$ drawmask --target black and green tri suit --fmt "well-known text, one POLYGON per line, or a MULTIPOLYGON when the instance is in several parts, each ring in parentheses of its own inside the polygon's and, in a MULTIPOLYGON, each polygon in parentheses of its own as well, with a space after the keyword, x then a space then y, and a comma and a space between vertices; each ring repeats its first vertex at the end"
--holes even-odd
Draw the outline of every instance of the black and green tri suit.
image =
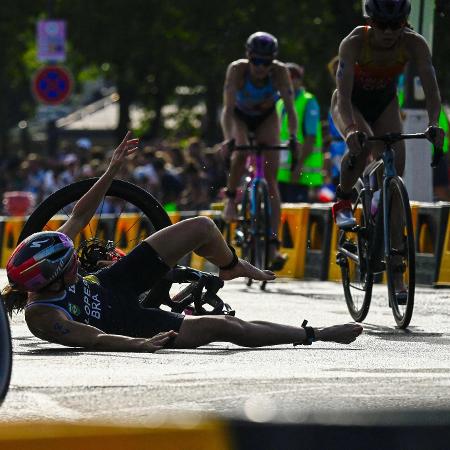
POLYGON ((107 333, 123 335, 134 337, 151 337, 160 332, 173 330, 179 331, 184 315, 153 308, 142 308, 139 303, 139 296, 153 286, 155 282, 161 279, 170 268, 165 263, 151 246, 143 242, 127 255, 112 265, 97 272, 83 277, 79 276, 77 282, 68 288, 59 296, 42 300, 35 301, 27 305, 27 308, 44 306, 55 308, 64 312, 68 319, 93 326, 107 333))

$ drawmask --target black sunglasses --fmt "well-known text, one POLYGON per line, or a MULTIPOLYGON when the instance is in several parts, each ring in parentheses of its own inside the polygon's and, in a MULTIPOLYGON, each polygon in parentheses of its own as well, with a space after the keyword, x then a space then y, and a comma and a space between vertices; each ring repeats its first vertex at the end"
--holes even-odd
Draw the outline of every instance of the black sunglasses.
POLYGON ((402 28, 407 24, 404 20, 394 21, 389 21, 385 22, 376 20, 372 20, 372 22, 373 26, 381 30, 391 29, 392 30, 398 30, 402 28))
POLYGON ((271 65, 273 61, 272 59, 268 59, 262 58, 253 57, 249 59, 249 60, 252 65, 259 66, 261 65, 266 66, 266 67, 271 65))

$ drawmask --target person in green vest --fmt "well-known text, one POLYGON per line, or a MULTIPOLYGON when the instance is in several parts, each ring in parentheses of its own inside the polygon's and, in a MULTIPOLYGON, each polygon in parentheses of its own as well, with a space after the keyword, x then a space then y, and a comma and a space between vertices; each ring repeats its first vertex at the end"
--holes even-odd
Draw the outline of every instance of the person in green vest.
MULTIPOLYGON (((435 201, 450 201, 449 176, 448 156, 450 131, 449 118, 443 106, 442 105, 439 117, 439 127, 443 129, 445 133, 443 148, 443 156, 440 160, 436 168, 433 168, 433 188, 435 201)), ((397 86, 397 92, 400 108, 404 108, 405 96, 405 76, 403 73, 399 78, 397 86)), ((431 146, 433 152, 435 147, 431 146)))
MULTIPOLYGON (((304 73, 304 67, 294 63, 287 63, 295 93, 294 104, 298 119, 297 141, 302 145, 301 155, 297 164, 291 169, 292 155, 288 149, 280 154, 280 163, 277 176, 282 202, 309 202, 315 200, 317 191, 324 183, 323 174, 322 132, 320 120, 320 110, 319 105, 314 95, 306 91, 303 85, 304 73)), ((279 99, 276 106, 281 122, 281 130, 280 137, 282 141, 288 141, 290 137, 288 126, 288 120, 283 100, 279 99)))

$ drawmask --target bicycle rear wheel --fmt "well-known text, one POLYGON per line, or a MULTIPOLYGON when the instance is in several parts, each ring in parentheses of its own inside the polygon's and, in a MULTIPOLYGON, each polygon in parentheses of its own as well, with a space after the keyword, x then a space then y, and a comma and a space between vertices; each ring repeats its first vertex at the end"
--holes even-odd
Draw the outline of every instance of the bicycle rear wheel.
POLYGON ((388 204, 387 202, 388 214, 385 223, 385 235, 387 239, 388 254, 385 255, 389 300, 396 323, 402 329, 408 327, 412 316, 414 305, 415 281, 415 246, 411 213, 408 194, 401 178, 393 177, 389 182, 387 189, 388 204))
MULTIPOLYGON (((75 247, 79 248, 83 243, 92 238, 100 238, 104 240, 113 240, 115 246, 127 253, 150 234, 172 224, 169 217, 159 202, 148 192, 131 183, 120 180, 113 180, 96 213, 96 217, 91 222, 75 239, 75 247)), ((44 230, 57 230, 71 214, 75 202, 81 198, 93 185, 98 180, 94 178, 80 181, 69 185, 55 192, 42 202, 29 217, 19 237, 19 242, 31 234, 44 230)))
MULTIPOLYGON (((341 270, 342 283, 346 302, 349 312, 353 319, 358 322, 362 322, 366 317, 368 313, 371 301, 373 284, 373 274, 370 269, 368 261, 369 251, 369 233, 366 226, 363 213, 361 216, 358 232, 340 231, 339 240, 339 248, 343 249, 358 257, 358 262, 349 257, 342 251, 338 251, 337 258, 337 262, 341 270)), ((359 195, 352 212, 356 213, 358 206, 362 204, 362 199, 359 195)))
POLYGON ((12 365, 12 349, 10 327, 6 312, 3 305, 3 301, 0 300, 0 404, 2 403, 9 389, 12 365))

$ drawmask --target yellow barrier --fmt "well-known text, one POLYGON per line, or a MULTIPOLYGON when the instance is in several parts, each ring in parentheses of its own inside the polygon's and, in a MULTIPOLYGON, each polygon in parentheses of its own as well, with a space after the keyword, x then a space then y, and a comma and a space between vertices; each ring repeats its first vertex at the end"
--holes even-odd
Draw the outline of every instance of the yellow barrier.
POLYGON ((25 217, 10 217, 3 223, 3 235, 1 253, 1 267, 6 267, 6 264, 12 252, 15 248, 21 231, 24 225, 25 221, 25 217))
POLYGON ((232 448, 225 424, 218 422, 205 422, 198 424, 183 424, 179 426, 173 425, 152 428, 146 427, 120 427, 100 425, 100 426, 61 424, 39 424, 35 427, 28 424, 0 424, 0 449, 5 450, 95 450, 103 449, 118 450, 227 450, 232 448))
POLYGON ((278 236, 281 242, 280 252, 288 255, 288 259, 283 269, 277 272, 277 276, 281 277, 298 278, 303 278, 305 269, 305 262, 307 239, 308 222, 310 207, 308 204, 284 204, 282 208, 279 232, 278 236))
POLYGON ((124 251, 125 253, 129 253, 139 242, 147 237, 147 235, 142 235, 139 224, 140 219, 139 215, 135 214, 122 214, 118 219, 116 223, 115 230, 114 242, 117 243, 117 247, 124 251))
MULTIPOLYGON (((336 264, 336 256, 338 243, 339 231, 340 231, 336 225, 333 220, 333 226, 331 234, 330 255, 329 260, 328 281, 341 281, 341 271, 340 267, 336 264)), ((359 223, 361 219, 362 209, 358 208, 355 213, 355 217, 358 223, 359 223)), ((353 234, 356 240, 356 235, 353 233, 348 233, 351 235, 353 234)))
POLYGON ((450 213, 449 213, 447 222, 447 226, 446 231, 442 253, 439 270, 438 276, 437 280, 435 284, 438 286, 450 286, 450 213))

